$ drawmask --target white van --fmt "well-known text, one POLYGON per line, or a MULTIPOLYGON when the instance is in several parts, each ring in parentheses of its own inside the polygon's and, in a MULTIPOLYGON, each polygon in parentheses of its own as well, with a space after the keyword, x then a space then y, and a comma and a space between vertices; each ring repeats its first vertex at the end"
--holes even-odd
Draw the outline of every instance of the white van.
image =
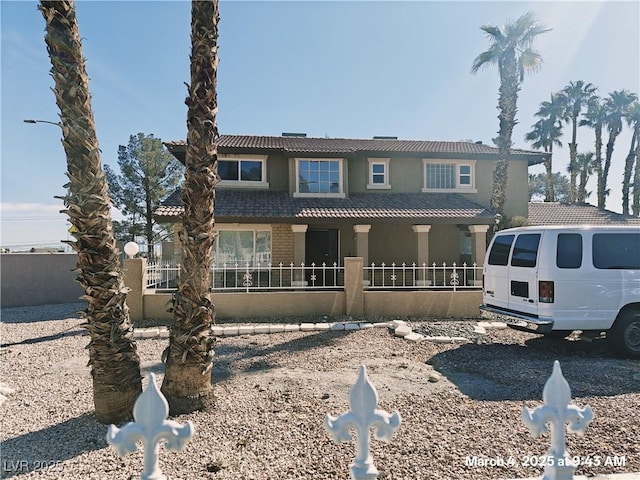
POLYGON ((577 330, 593 335, 605 332, 611 349, 619 355, 640 358, 640 226, 542 226, 513 228, 497 232, 489 245, 483 271, 483 298, 482 311, 507 318, 508 324, 514 328, 561 338, 577 330))

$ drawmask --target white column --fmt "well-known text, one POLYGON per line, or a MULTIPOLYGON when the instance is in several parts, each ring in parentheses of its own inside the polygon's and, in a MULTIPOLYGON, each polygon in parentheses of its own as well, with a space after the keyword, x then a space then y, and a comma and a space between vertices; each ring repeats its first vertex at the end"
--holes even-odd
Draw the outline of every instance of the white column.
POLYGON ((294 268, 298 269, 294 271, 294 275, 293 286, 305 286, 306 284, 304 272, 300 267, 305 262, 306 250, 306 242, 305 235, 309 225, 303 224, 295 224, 291 226, 293 234, 293 258, 294 268))
POLYGON ((421 286, 430 285, 431 282, 427 279, 428 271, 423 269, 423 263, 428 267, 429 263, 429 233, 432 225, 413 225, 412 228, 417 235, 417 257, 418 277, 416 280, 418 285, 421 286))

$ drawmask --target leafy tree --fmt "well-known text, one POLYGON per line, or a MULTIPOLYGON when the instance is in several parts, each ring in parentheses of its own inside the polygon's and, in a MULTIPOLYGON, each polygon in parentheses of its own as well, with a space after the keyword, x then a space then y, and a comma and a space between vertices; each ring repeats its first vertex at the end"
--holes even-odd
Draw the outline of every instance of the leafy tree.
POLYGON ((106 178, 101 168, 100 155, 91 104, 88 82, 73 0, 41 1, 39 7, 46 23, 45 41, 52 66, 51 72, 55 85, 53 89, 60 112, 64 147, 67 159, 67 195, 63 198, 76 242, 68 242, 78 254, 77 269, 79 273, 77 278, 85 293, 81 298, 88 303, 83 313, 86 321, 83 325, 89 332, 90 340, 88 346, 93 384, 93 394, 96 418, 103 423, 118 423, 131 418, 134 404, 141 391, 141 376, 138 355, 126 301, 126 292, 110 216, 110 203, 106 178))
POLYGON ((560 100, 565 108, 565 112, 564 116, 566 121, 571 123, 572 129, 572 138, 569 144, 570 156, 570 203, 576 202, 577 190, 577 176, 580 169, 576 166, 577 156, 577 136, 578 118, 582 111, 583 107, 587 107, 592 97, 596 94, 597 88, 590 83, 586 83, 581 80, 576 81, 572 81, 560 92, 560 100))
POLYGON ((545 167, 547 179, 545 197, 545 201, 550 202, 556 201, 553 186, 552 160, 553 148, 554 144, 558 146, 563 146, 559 139, 562 135, 562 122, 564 111, 562 103, 558 99, 558 94, 551 94, 551 101, 543 101, 535 115, 541 119, 532 126, 532 130, 526 134, 525 139, 531 142, 534 148, 543 148, 545 152, 551 153, 545 161, 545 167))
POLYGON ((602 133, 606 119, 606 110, 602 101, 598 96, 593 95, 588 103, 586 112, 583 115, 583 120, 580 121, 580 125, 586 125, 593 129, 595 133, 595 148, 594 167, 597 178, 597 203, 599 208, 604 208, 605 198, 608 193, 607 185, 605 180, 602 156, 602 150, 603 140, 602 133))
POLYGON ((481 53, 473 60, 472 73, 476 73, 480 68, 491 65, 498 65, 500 81, 498 105, 499 113, 499 128, 498 137, 494 140, 498 148, 500 157, 495 164, 493 178, 493 190, 491 200, 491 206, 496 213, 504 216, 504 206, 506 199, 506 188, 508 177, 507 169, 512 145, 512 134, 516 121, 516 117, 518 93, 526 72, 534 72, 538 70, 542 61, 541 55, 532 48, 536 37, 550 30, 537 23, 533 13, 529 12, 523 15, 513 22, 500 27, 485 25, 481 27, 489 39, 489 49, 481 53))
MULTIPOLYGON (((631 106, 637 99, 637 95, 625 90, 611 92, 605 100, 604 105, 606 113, 606 118, 605 122, 609 135, 606 147, 606 156, 602 175, 604 185, 606 185, 616 139, 621 132, 623 127, 623 120, 628 114, 631 106)), ((605 208, 606 194, 602 198, 598 198, 598 206, 603 209, 605 208)))
POLYGON ((120 145, 118 151, 118 162, 120 174, 116 174, 108 165, 104 167, 114 205, 121 211, 125 218, 122 222, 116 222, 116 234, 119 241, 134 241, 136 236, 144 236, 147 242, 149 255, 153 253, 153 245, 167 236, 170 232, 165 225, 161 226, 154 221, 153 212, 164 198, 179 184, 184 170, 179 161, 163 146, 162 141, 152 135, 139 134, 130 136, 128 146, 120 145))
POLYGON ((191 76, 188 96, 186 167, 185 178, 181 198, 184 209, 183 227, 180 233, 183 247, 183 261, 173 302, 174 321, 170 333, 170 343, 163 356, 165 360, 165 373, 162 390, 168 401, 171 413, 176 414, 211 408, 213 400, 213 387, 211 383, 215 339, 210 330, 215 318, 214 307, 210 299, 210 277, 209 272, 214 234, 214 217, 215 185, 219 179, 217 172, 217 153, 216 144, 218 133, 216 124, 217 102, 216 86, 218 55, 217 48, 219 9, 217 0, 193 0, 191 23, 191 76))
MULTIPOLYGON (((640 103, 636 100, 628 111, 627 117, 627 121, 633 132, 629 152, 626 158, 623 177, 622 196, 622 214, 629 214, 629 206, 632 175, 634 163, 636 164, 636 174, 639 174, 638 170, 639 162, 638 160, 640 151, 638 147, 638 142, 640 142, 640 103)), ((634 204, 636 191, 639 187, 634 183, 634 204)), ((640 190, 638 194, 640 197, 640 190)), ((634 214, 636 214, 634 208, 634 214)))
MULTIPOLYGON (((545 197, 547 186, 547 176, 543 172, 538 174, 529 174, 529 201, 545 199, 545 197)), ((556 197, 555 201, 562 202, 568 202, 569 196, 569 179, 564 175, 559 172, 552 173, 553 186, 556 197)))

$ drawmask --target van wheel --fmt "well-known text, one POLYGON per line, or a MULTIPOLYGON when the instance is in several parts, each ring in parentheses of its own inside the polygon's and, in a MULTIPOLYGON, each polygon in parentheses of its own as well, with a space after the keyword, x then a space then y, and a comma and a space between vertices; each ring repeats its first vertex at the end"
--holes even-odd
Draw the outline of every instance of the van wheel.
POLYGON ((620 356, 632 358, 640 358, 640 311, 634 310, 627 310, 620 315, 612 327, 607 333, 607 338, 610 349, 616 354, 620 356))
POLYGON ((544 334, 544 337, 549 339, 560 340, 564 339, 570 335, 574 331, 572 330, 553 330, 544 334))

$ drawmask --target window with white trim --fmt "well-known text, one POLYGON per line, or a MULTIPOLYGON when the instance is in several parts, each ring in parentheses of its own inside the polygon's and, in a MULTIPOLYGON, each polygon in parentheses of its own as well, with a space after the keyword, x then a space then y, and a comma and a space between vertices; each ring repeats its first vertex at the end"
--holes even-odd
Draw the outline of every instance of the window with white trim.
POLYGON ((266 162, 267 156, 259 155, 244 155, 242 156, 232 155, 218 158, 218 174, 221 180, 220 185, 238 186, 243 187, 269 187, 266 178, 266 162))
POLYGON ((246 229, 228 229, 218 230, 213 247, 214 259, 214 263, 219 267, 225 264, 229 267, 237 265, 243 267, 247 264, 253 267, 258 264, 265 266, 271 262, 271 230, 252 229, 248 228, 246 229))
POLYGON ((343 166, 342 159, 296 159, 296 191, 294 196, 331 196, 344 197, 343 182, 343 166))
POLYGON ((474 174, 475 161, 458 162, 454 161, 438 161, 424 160, 424 183, 423 192, 458 191, 472 193, 476 193, 474 174))
POLYGON ((391 188, 389 181, 389 165, 390 159, 378 158, 368 158, 368 180, 367 189, 387 189, 391 188))

